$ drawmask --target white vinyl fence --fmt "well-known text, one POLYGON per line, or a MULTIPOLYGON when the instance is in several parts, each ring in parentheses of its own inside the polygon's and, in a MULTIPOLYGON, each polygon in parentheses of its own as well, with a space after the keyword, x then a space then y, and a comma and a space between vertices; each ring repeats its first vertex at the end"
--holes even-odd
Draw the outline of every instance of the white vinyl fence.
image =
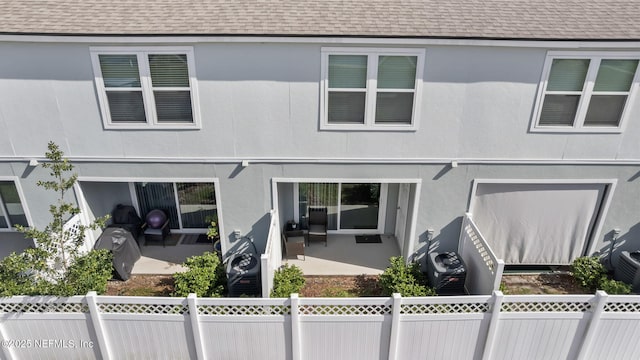
POLYGON ((261 276, 262 296, 268 298, 273 286, 273 282, 274 272, 281 266, 282 260, 282 255, 281 232, 279 217, 277 210, 270 210, 270 218, 271 216, 269 231, 265 248, 265 252, 261 256, 261 276))
POLYGON ((465 283, 465 287, 468 293, 475 295, 490 294, 494 291, 499 289, 500 284, 504 268, 504 261, 500 259, 496 256, 476 225, 473 221, 472 214, 466 213, 463 219, 459 242, 459 247, 458 251, 464 262, 467 268, 467 275, 465 283))
POLYGON ((638 359, 637 341, 640 337, 640 296, 610 296, 603 292, 592 295, 575 295, 503 296, 499 291, 492 295, 447 297, 403 298, 398 295, 390 298, 298 298, 295 294, 289 299, 232 299, 198 298, 194 295, 184 298, 116 297, 89 295, 66 298, 40 297, 16 297, 0 299, 0 331, 3 359, 308 359, 347 359, 352 360, 393 359, 638 359))

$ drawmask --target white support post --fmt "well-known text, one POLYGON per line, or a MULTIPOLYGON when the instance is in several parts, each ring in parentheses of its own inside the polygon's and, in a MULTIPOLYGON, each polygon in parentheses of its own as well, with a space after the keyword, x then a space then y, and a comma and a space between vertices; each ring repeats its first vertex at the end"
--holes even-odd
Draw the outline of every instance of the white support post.
POLYGON ((291 317, 291 329, 292 359, 295 360, 302 360, 301 349, 301 336, 298 306, 299 308, 299 298, 297 293, 290 294, 291 317))
POLYGON ((597 329, 603 312, 608 299, 608 294, 602 290, 598 290, 596 293, 595 302, 589 323, 584 336, 580 351, 577 357, 578 360, 586 359, 592 346, 594 341, 595 335, 597 329))
POLYGON ((482 360, 488 360, 492 359, 492 354, 496 339, 499 326, 500 316, 501 309, 504 295, 501 291, 493 291, 493 301, 492 305, 490 322, 485 343, 482 360))
POLYGON ((263 298, 269 298, 270 293, 269 284, 269 271, 270 273, 269 264, 269 258, 268 254, 262 254, 260 258, 261 264, 261 290, 263 298))
POLYGON ((107 360, 113 359, 110 352, 110 346, 104 327, 98 306, 96 298, 97 294, 95 291, 91 291, 85 296, 87 303, 88 307, 92 324, 97 338, 98 345, 102 359, 107 360))
POLYGON ((394 360, 398 359, 397 348, 398 350, 398 341, 400 337, 399 329, 400 323, 400 319, 402 298, 401 294, 397 293, 393 293, 393 298, 392 319, 390 337, 389 351, 388 360, 394 360))
POLYGON ((190 293, 187 298, 188 305, 190 318, 195 346, 196 350, 197 359, 202 360, 208 359, 207 358, 204 350, 204 346, 202 337, 202 333, 199 320, 197 305, 197 295, 194 293, 190 293))

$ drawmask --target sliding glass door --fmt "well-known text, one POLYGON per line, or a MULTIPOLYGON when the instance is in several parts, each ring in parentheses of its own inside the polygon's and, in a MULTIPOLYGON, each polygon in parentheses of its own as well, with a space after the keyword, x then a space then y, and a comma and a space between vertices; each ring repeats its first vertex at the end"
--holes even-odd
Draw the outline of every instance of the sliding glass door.
POLYGON ((363 184, 341 184, 340 228, 341 229, 378 229, 378 219, 380 207, 380 184, 372 184, 367 183, 363 184))
POLYGON ((171 228, 183 230, 194 229, 206 229, 212 220, 217 223, 217 210, 215 188, 214 183, 184 183, 162 182, 140 182, 134 184, 135 192, 139 206, 140 214, 143 218, 150 211, 154 209, 159 209, 165 211, 169 218, 171 228))
POLYGON ((328 230, 345 230, 349 232, 356 232, 360 230, 367 232, 381 230, 381 197, 383 185, 379 183, 298 183, 298 207, 299 221, 303 224, 308 216, 308 207, 326 207, 328 215, 328 230))

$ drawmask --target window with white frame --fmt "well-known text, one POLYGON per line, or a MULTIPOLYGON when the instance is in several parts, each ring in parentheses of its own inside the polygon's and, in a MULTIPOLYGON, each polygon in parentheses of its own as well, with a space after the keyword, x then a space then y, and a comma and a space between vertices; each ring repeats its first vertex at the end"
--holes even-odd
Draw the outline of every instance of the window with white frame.
POLYGON ((16 225, 29 226, 25 212, 16 186, 13 181, 0 181, 0 229, 11 229, 16 225))
POLYGON ((544 67, 536 109, 536 120, 533 130, 596 132, 620 132, 628 113, 631 101, 636 95, 638 84, 638 67, 640 53, 549 52, 544 67))
POLYGON ((322 112, 321 129, 357 130, 415 130, 417 125, 424 53, 424 49, 381 49, 359 48, 322 48, 322 112))
POLYGON ((105 128, 147 128, 151 127, 174 128, 191 128, 199 126, 198 109, 198 101, 195 83, 195 67, 193 57, 193 49, 189 47, 174 47, 172 48, 92 48, 91 53, 95 76, 105 128))

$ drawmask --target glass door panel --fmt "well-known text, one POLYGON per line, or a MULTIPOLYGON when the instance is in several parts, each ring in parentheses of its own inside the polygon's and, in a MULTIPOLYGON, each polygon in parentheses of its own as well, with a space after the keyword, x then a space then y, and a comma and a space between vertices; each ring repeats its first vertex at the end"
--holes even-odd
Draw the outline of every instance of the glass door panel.
POLYGON ((380 191, 380 184, 374 184, 368 183, 356 184, 341 184, 340 222, 340 229, 378 229, 378 222, 380 191))
POLYGON ((135 183, 135 188, 140 208, 141 216, 144 219, 147 213, 154 209, 159 209, 164 211, 168 214, 170 221, 170 228, 175 229, 179 229, 178 211, 176 207, 174 187, 173 183, 145 182, 143 183, 135 183))
POLYGON ((196 228, 203 229, 208 227, 211 221, 218 222, 217 217, 217 210, 214 183, 176 183, 178 196, 179 210, 183 228, 196 228))
POLYGON ((300 222, 306 221, 308 217, 308 207, 326 207, 328 216, 328 230, 336 230, 338 221, 337 217, 338 213, 338 198, 339 184, 335 183, 299 183, 299 205, 300 222))

